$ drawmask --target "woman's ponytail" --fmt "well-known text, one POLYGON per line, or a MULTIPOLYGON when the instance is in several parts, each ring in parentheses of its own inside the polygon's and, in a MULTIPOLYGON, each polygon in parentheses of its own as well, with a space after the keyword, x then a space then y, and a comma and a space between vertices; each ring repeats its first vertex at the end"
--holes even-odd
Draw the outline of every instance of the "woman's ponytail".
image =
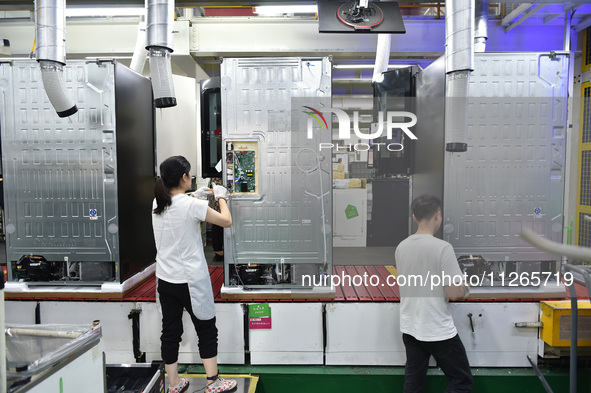
POLYGON ((174 156, 168 158, 160 164, 160 173, 161 177, 157 180, 154 189, 154 193, 157 204, 157 206, 153 211, 153 213, 159 215, 173 202, 169 191, 179 186, 181 179, 185 173, 188 177, 191 168, 190 163, 182 156, 174 156))
POLYGON ((154 193, 157 205, 157 206, 153 211, 153 213, 159 215, 164 211, 167 206, 171 205, 172 201, 169 191, 164 184, 163 180, 160 178, 158 178, 154 187, 154 193))

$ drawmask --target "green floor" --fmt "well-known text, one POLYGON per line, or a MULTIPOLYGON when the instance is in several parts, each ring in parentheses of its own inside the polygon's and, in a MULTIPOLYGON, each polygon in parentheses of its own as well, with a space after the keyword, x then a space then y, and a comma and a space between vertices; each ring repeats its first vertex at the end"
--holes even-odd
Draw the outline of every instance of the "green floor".
MULTIPOLYGON (((358 367, 336 366, 220 366, 220 371, 225 374, 252 374, 260 377, 255 393, 377 393, 381 392, 396 393, 402 392, 404 369, 400 367, 358 367)), ((473 368, 474 380, 474 393, 534 393, 545 392, 540 381, 531 369, 519 368, 473 368)), ((554 393, 569 393, 569 369, 559 369, 557 370, 542 370, 554 393)), ((427 378, 427 386, 424 393, 443 393, 447 384, 447 379, 439 369, 430 369, 427 378)), ((591 393, 591 369, 580 369, 578 375, 578 393, 591 393)), ((187 373, 203 373, 203 366, 197 365, 184 367, 180 370, 187 373)))

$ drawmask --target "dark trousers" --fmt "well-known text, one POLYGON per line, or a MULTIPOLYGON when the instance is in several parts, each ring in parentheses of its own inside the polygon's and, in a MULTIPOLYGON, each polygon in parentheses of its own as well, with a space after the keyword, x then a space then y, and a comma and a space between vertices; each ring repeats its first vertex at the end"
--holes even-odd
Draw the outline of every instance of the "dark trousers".
POLYGON ((421 393, 426 383, 426 378, 429 360, 432 354, 438 365, 450 381, 445 393, 467 393, 472 392, 473 380, 469 364, 463 344, 458 335, 448 340, 431 342, 419 341, 412 336, 407 334, 403 334, 403 341, 405 345, 407 358, 405 369, 404 393, 421 393))
POLYGON ((212 241, 212 247, 215 252, 220 252, 224 250, 224 231, 222 227, 216 225, 212 225, 211 231, 212 241))
POLYGON ((216 319, 215 317, 209 320, 201 320, 195 317, 192 310, 188 284, 174 284, 158 279, 158 283, 157 287, 161 305, 162 316, 161 353, 164 364, 172 364, 177 362, 180 343, 183 332, 182 318, 184 308, 188 311, 199 339, 198 345, 200 356, 203 360, 217 356, 217 339, 218 331, 215 323, 216 319))

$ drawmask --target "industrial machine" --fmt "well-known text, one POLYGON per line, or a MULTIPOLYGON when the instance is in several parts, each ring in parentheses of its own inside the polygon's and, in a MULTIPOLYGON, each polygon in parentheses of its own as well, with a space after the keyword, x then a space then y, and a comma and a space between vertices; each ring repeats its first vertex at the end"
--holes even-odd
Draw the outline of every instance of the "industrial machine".
POLYGON ((154 262, 155 248, 152 239, 150 215, 155 174, 155 148, 154 113, 150 81, 114 60, 88 61, 81 60, 69 62, 64 71, 66 85, 76 102, 79 112, 67 118, 59 118, 51 106, 43 89, 38 63, 32 60, 15 60, 0 64, 0 118, 8 274, 8 282, 23 281, 38 284, 101 284, 105 282, 122 282, 154 262))
POLYGON ((224 233, 225 286, 238 286, 258 288, 302 288, 304 276, 319 278, 332 272, 332 245, 331 150, 320 150, 319 143, 331 143, 330 123, 319 121, 307 128, 315 110, 331 106, 331 61, 329 57, 317 58, 288 57, 284 58, 225 58, 221 64, 221 88, 223 155, 223 183, 231 193, 230 206, 234 225, 224 233))

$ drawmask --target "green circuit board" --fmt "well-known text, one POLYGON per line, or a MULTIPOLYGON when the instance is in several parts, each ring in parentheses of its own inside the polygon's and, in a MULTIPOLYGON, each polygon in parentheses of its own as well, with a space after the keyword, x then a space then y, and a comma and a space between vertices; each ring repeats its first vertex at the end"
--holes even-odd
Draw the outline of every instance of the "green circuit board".
POLYGON ((255 151, 251 150, 242 150, 238 151, 234 151, 234 192, 240 193, 251 192, 255 192, 256 188, 256 158, 255 151))

